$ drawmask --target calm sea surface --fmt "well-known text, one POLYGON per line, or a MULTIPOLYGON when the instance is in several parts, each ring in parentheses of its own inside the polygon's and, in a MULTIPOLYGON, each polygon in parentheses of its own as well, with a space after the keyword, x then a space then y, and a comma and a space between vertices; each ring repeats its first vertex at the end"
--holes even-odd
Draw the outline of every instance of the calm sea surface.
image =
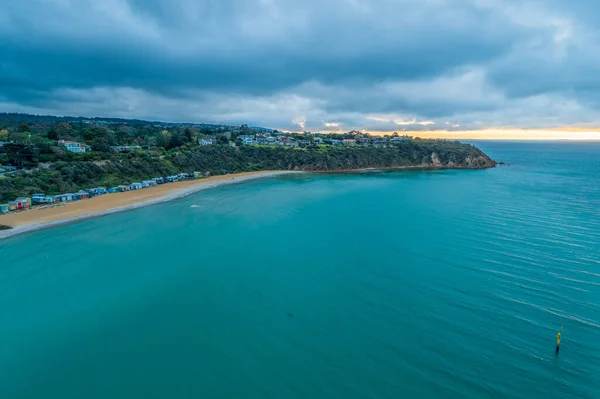
POLYGON ((0 241, 0 399, 13 398, 600 398, 600 143, 477 143, 481 148, 508 165, 491 170, 386 173, 345 176, 303 175, 268 179, 201 192, 181 200, 0 241), (555 358, 555 335, 564 326, 560 355, 555 358))

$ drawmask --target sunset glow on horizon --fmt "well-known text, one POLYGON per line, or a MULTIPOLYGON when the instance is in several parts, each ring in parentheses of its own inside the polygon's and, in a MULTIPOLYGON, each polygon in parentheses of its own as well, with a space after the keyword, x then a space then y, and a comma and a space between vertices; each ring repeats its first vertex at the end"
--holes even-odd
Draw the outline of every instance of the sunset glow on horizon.
MULTIPOLYGON (((434 139, 432 138, 458 140, 465 139, 488 140, 570 140, 575 141, 596 140, 600 141, 600 130, 586 130, 584 129, 571 131, 563 129, 484 129, 482 130, 472 130, 450 131, 443 130, 429 131, 396 131, 401 135, 409 135, 415 137, 434 139)), ((363 131, 372 135, 390 135, 394 132, 368 131, 363 131)), ((347 133, 343 131, 325 131, 322 133, 347 133)))

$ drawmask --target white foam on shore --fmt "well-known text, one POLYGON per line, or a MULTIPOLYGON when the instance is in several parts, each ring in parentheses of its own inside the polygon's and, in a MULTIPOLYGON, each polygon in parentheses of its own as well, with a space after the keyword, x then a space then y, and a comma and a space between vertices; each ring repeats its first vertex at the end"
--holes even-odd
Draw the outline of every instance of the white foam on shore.
POLYGON ((80 221, 87 219, 111 214, 135 209, 151 205, 162 203, 181 198, 194 193, 205 190, 255 179, 273 177, 286 174, 299 173, 303 172, 287 171, 273 171, 253 175, 233 177, 228 180, 213 181, 205 182, 199 181, 197 185, 174 191, 162 196, 148 200, 128 205, 91 213, 77 217, 45 223, 24 225, 15 227, 11 229, 0 231, 0 239, 6 238, 26 233, 40 230, 80 221))

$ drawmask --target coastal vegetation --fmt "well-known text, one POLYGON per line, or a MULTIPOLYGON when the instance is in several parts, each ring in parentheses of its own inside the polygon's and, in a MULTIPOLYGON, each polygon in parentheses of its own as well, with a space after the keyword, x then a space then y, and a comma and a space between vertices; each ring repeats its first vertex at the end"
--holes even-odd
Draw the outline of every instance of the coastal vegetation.
POLYGON ((358 132, 350 132, 344 135, 310 134, 282 134, 274 130, 244 126, 163 124, 152 122, 96 119, 41 117, 16 114, 0 114, 0 164, 15 167, 0 180, 0 203, 36 193, 56 194, 100 186, 109 187, 182 172, 204 171, 214 175, 226 173, 265 170, 289 170, 335 172, 370 168, 383 169, 406 168, 482 168, 495 166, 495 162, 475 147, 454 141, 412 139, 394 140, 399 136, 380 137, 358 132), (263 137, 264 145, 244 145, 241 139, 248 140, 249 135, 263 137), (64 146, 65 141, 77 142, 82 152, 72 152, 64 146), (198 145, 200 138, 210 138, 209 145, 198 145), (278 139, 267 143, 266 136, 278 139), (346 143, 341 143, 341 138, 347 138, 346 143), (128 146, 124 152, 119 146, 128 146))

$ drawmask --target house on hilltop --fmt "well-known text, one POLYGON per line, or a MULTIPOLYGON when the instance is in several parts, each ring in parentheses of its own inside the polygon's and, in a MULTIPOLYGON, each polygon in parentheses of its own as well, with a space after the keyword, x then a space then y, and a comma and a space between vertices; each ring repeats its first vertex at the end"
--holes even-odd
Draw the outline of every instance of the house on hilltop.
POLYGON ((198 141, 199 145, 203 145, 201 146, 207 145, 211 145, 215 144, 215 139, 213 138, 199 138, 198 141))
POLYGON ((58 144, 63 145, 69 151, 75 153, 84 153, 90 151, 90 147, 85 144, 73 141, 60 140, 59 139, 58 144))

